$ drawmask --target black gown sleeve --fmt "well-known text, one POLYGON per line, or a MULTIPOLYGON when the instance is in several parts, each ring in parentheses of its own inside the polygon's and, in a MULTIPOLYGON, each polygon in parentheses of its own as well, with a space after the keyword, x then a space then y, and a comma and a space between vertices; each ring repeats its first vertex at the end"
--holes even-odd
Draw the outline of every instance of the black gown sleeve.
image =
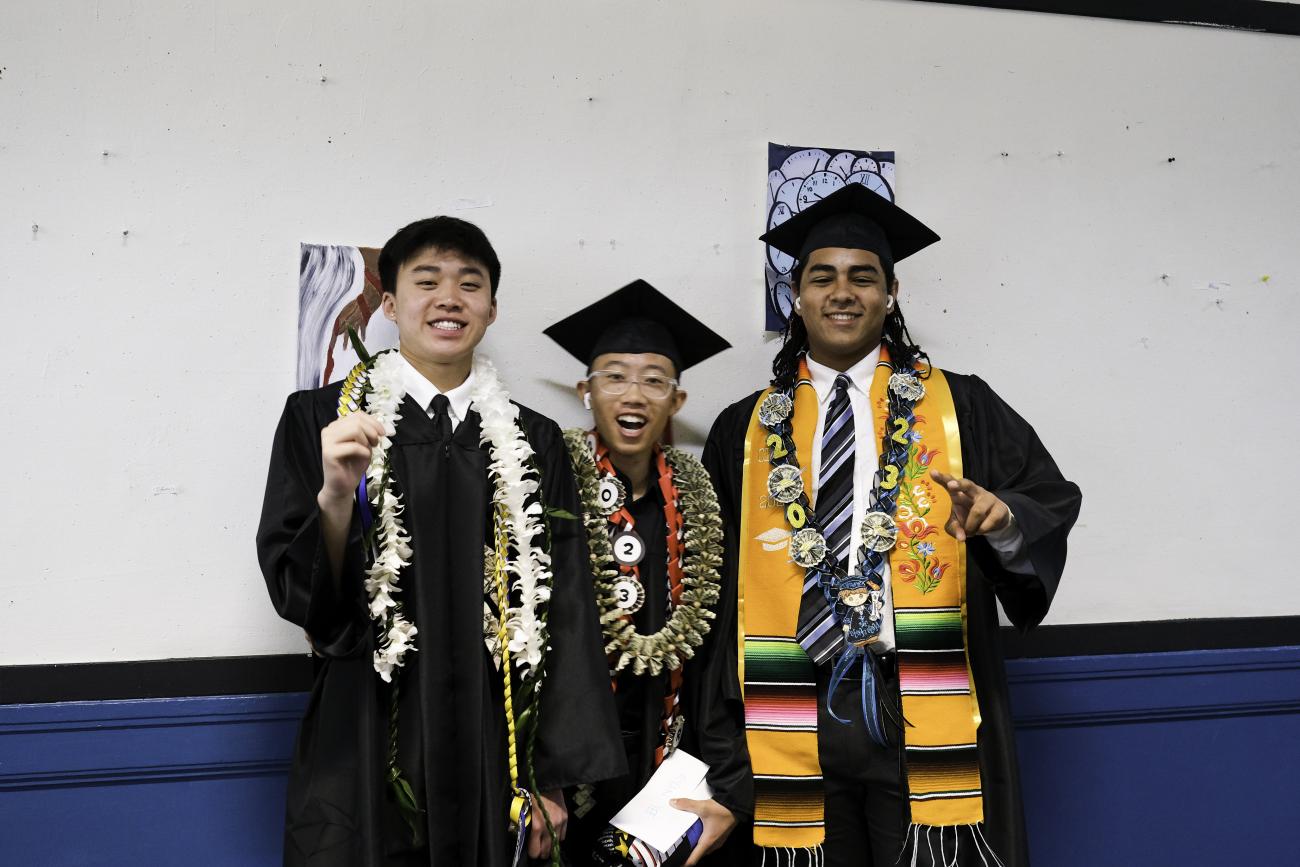
MULTIPOLYGON (((548 614, 550 642, 534 761, 536 788, 543 791, 598 781, 626 774, 627 768, 603 649, 584 530, 580 520, 549 516, 553 585, 548 614)), ((541 472, 544 502, 548 508, 580 516, 581 508, 568 456, 558 426, 551 420, 535 416, 529 431, 541 472)))
POLYGON ((256 544, 260 565, 274 606, 281 617, 304 628, 317 652, 334 658, 358 653, 367 638, 367 612, 363 592, 363 558, 359 521, 354 517, 345 551, 345 561, 336 578, 330 567, 321 531, 316 497, 323 482, 320 431, 333 417, 325 412, 332 407, 338 388, 292 393, 287 401, 275 435, 256 544))
POLYGON ((1067 537, 1078 515, 1082 496, 1077 485, 1065 479, 1032 427, 978 377, 948 374, 958 408, 965 471, 979 473, 971 478, 1007 504, 1017 521, 1034 574, 1025 575, 1009 572, 985 539, 974 539, 968 548, 980 571, 991 584, 1010 621, 1023 632, 1037 625, 1047 613, 1066 562, 1067 537))
POLYGON ((737 581, 739 509, 744 438, 754 400, 746 399, 725 410, 715 421, 703 451, 702 461, 711 478, 718 496, 724 532, 723 564, 720 570, 721 591, 712 628, 691 667, 693 684, 687 695, 688 728, 695 728, 693 741, 700 758, 709 765, 708 781, 714 792, 714 799, 737 815, 741 823, 749 822, 753 813, 753 781, 744 728, 744 705, 738 677, 737 642, 737 581))

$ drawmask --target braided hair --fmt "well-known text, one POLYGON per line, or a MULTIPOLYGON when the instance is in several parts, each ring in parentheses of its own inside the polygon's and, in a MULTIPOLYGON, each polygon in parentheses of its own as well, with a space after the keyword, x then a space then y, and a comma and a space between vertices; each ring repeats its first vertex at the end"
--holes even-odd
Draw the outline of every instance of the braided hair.
MULTIPOLYGON (((799 359, 809 348, 807 329, 801 316, 792 312, 782 333, 782 344, 772 362, 772 385, 779 390, 792 390, 798 377, 799 359)), ((913 339, 908 330, 900 305, 896 303, 883 320, 881 342, 888 348, 891 360, 896 368, 913 367, 918 360, 924 360, 928 366, 930 357, 913 339)), ((801 261, 792 272, 793 285, 798 286, 801 281, 803 265, 801 261)), ((894 279, 893 269, 889 267, 885 272, 886 285, 892 286, 894 279)))

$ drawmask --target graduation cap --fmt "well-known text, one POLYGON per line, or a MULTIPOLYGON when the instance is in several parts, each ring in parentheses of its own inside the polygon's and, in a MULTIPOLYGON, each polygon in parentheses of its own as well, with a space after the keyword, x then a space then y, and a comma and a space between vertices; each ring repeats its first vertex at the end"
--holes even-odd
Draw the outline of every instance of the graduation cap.
POLYGON ((762 235, 761 240, 802 262, 814 250, 829 247, 860 249, 876 253, 886 268, 892 270, 893 264, 938 241, 939 235, 889 200, 858 183, 850 183, 762 235))
POLYGON ((684 370, 730 347, 727 341, 644 280, 636 280, 547 328, 542 332, 589 367, 599 355, 610 353, 653 353, 667 356, 673 363, 679 376, 684 370))

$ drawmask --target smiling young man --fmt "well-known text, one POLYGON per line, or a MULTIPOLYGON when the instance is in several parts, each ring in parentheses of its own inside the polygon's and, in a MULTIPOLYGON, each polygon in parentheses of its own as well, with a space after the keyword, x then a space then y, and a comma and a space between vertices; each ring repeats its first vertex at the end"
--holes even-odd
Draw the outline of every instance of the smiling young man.
POLYGON ((625 769, 607 684, 583 535, 576 521, 550 518, 579 508, 560 429, 551 421, 510 401, 493 367, 473 353, 497 315, 498 257, 485 235, 473 225, 448 216, 411 223, 387 241, 379 258, 384 314, 397 325, 400 347, 356 368, 344 382, 290 395, 276 434, 257 544, 264 576, 278 613, 306 630, 321 664, 299 736, 288 788, 284 863, 317 867, 400 865, 501 865, 515 862, 521 844, 532 857, 548 856, 553 846, 541 808, 562 840, 567 818, 562 788, 618 775, 625 769), (512 808, 528 800, 534 809, 525 836, 508 832, 512 808), (487 552, 505 568, 484 570, 487 552), (507 699, 503 665, 513 678, 507 699))
POLYGON ((665 431, 688 397, 679 383, 684 370, 729 347, 727 342, 646 282, 637 280, 544 331, 588 368, 586 377, 577 384, 577 393, 593 417, 593 431, 565 431, 579 484, 610 670, 629 773, 577 793, 567 849, 573 864, 620 864, 647 844, 627 840, 608 828, 609 819, 643 787, 660 763, 678 747, 707 763, 711 800, 680 799, 673 805, 701 817, 684 845, 641 861, 692 866, 727 838, 739 817, 748 818, 752 789, 744 750, 731 751, 741 732, 739 705, 725 703, 717 686, 728 680, 735 695, 734 655, 715 643, 710 629, 720 594, 721 525, 710 479, 696 458, 663 442, 665 431))
POLYGON ((754 842, 769 863, 844 865, 1026 865, 1027 853, 998 627, 997 601, 1015 625, 1027 630, 1043 618, 1062 574, 1068 533, 1079 511, 1080 491, 1064 479, 1031 427, 977 377, 939 371, 909 336, 899 306, 895 263, 939 239, 924 224, 862 186, 853 183, 801 212, 762 239, 796 259, 794 312, 773 365, 773 385, 728 407, 715 422, 703 456, 717 487, 727 532, 725 572, 735 577, 740 612, 719 625, 739 647, 748 745, 755 782, 754 842))

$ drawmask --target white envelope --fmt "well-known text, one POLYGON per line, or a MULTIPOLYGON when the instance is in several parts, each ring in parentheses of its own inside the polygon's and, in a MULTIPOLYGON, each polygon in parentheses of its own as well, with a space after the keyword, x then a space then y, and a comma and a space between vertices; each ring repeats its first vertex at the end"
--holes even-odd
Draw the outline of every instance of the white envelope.
POLYGON ((711 798, 712 792, 705 779, 708 769, 706 764, 679 748, 665 759, 640 792, 610 820, 611 824, 662 852, 683 836, 699 817, 694 814, 669 807, 669 801, 674 798, 685 798, 703 800, 711 798))

